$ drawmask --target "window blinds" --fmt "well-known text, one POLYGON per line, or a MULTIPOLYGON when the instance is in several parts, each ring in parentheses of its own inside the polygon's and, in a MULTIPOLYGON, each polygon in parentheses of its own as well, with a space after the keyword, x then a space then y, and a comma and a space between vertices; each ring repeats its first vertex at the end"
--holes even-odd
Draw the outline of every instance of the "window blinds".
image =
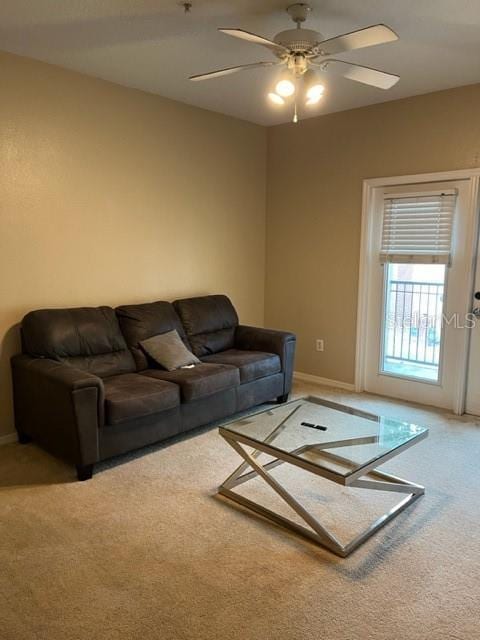
POLYGON ((452 228, 457 196, 457 192, 452 190, 445 192, 419 195, 397 196, 386 196, 384 201, 383 225, 380 258, 381 263, 389 262, 402 263, 434 263, 451 264, 452 228))

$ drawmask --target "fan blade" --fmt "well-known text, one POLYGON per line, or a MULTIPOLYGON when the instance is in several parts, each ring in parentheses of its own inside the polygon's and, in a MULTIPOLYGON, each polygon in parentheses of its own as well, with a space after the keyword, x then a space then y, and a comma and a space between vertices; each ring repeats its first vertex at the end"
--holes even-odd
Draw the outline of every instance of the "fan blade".
POLYGON ((316 47, 320 51, 320 55, 330 55, 362 48, 386 43, 395 41, 399 39, 398 35, 389 27, 383 24, 379 24, 345 34, 320 42, 316 47))
POLYGON ((258 63, 253 63, 239 66, 231 67, 210 72, 204 74, 194 75, 189 77, 189 80, 198 81, 227 75, 242 71, 260 67, 270 66, 274 66, 280 63, 275 62, 256 62, 258 63))
POLYGON ((266 47, 278 54, 288 54, 289 52, 287 48, 283 46, 265 38, 244 30, 243 29, 223 28, 218 28, 219 31, 228 35, 245 40, 249 42, 261 45, 266 47))
POLYGON ((318 64, 313 63, 313 66, 318 66, 324 71, 330 72, 358 82, 386 90, 391 88, 399 81, 400 77, 396 75, 391 74, 364 66, 333 59, 332 59, 318 64))

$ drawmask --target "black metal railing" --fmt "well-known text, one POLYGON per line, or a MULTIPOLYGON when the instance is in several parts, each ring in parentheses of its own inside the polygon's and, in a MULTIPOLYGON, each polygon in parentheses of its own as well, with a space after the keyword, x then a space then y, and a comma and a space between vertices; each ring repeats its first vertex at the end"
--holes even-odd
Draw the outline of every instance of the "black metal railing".
POLYGON ((417 282, 401 280, 390 280, 387 285, 387 302, 384 353, 386 358, 424 365, 438 365, 440 358, 444 288, 444 283, 424 282, 417 282))

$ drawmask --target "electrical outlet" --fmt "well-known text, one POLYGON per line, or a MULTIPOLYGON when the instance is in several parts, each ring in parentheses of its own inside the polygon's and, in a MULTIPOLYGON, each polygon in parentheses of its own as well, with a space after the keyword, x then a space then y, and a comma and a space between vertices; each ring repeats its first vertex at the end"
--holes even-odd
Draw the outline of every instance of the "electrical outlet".
POLYGON ((317 339, 316 342, 316 351, 321 352, 325 351, 324 350, 324 340, 322 339, 317 339))

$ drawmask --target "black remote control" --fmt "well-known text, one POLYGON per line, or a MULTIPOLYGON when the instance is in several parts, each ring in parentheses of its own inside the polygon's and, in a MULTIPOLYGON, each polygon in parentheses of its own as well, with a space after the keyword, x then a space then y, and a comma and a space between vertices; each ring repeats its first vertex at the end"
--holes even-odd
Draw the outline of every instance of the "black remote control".
POLYGON ((305 422, 301 422, 302 427, 303 426, 306 426, 312 428, 323 431, 327 431, 327 427, 320 425, 316 425, 313 423, 305 422))

